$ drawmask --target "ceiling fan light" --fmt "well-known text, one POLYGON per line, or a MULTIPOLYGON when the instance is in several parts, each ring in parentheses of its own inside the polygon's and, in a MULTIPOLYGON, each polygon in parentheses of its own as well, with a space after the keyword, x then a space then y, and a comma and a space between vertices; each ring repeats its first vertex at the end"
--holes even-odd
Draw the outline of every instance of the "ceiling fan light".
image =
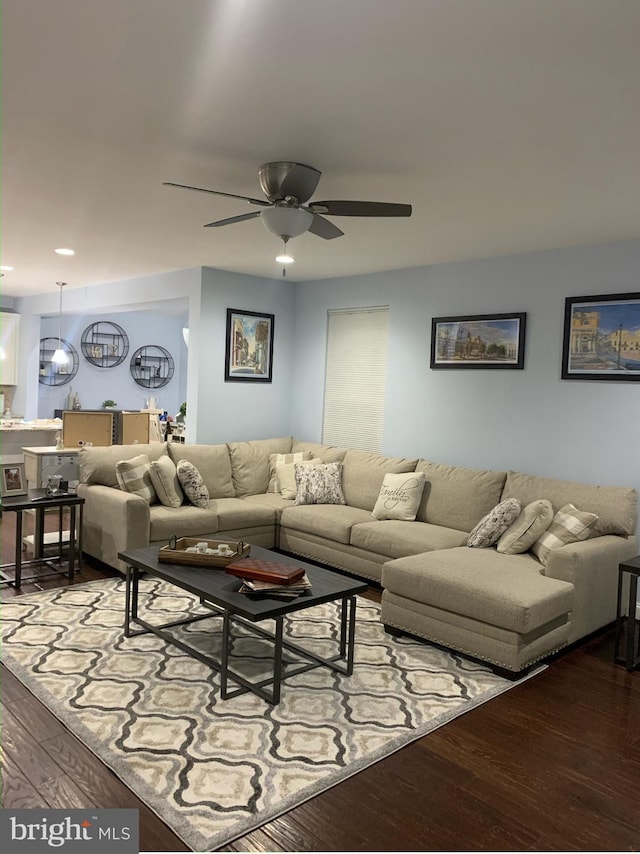
POLYGON ((299 236, 308 230, 313 220, 313 214, 310 212, 301 208, 296 208, 284 206, 275 206, 263 209, 260 214, 262 220, 268 230, 273 233, 283 238, 291 238, 299 236))
POLYGON ((284 253, 279 255, 275 257, 276 262, 284 264, 289 264, 295 262, 295 258, 288 253, 284 253))

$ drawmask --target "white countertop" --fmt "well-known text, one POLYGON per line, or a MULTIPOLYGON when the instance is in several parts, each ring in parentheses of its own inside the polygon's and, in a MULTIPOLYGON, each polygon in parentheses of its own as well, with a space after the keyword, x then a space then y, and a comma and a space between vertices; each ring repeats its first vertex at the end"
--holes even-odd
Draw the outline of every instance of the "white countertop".
POLYGON ((32 421, 22 421, 11 419, 0 419, 0 431, 7 432, 51 431, 62 431, 62 421, 58 419, 40 419, 32 421))

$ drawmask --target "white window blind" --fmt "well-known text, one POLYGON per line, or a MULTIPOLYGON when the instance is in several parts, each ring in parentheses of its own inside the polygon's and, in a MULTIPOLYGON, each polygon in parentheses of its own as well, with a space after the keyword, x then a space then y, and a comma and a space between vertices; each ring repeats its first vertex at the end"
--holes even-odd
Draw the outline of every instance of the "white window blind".
POLYGON ((361 309, 333 310, 328 312, 327 351, 322 442, 326 444, 357 448, 374 452, 381 452, 383 438, 388 332, 388 306, 361 309))

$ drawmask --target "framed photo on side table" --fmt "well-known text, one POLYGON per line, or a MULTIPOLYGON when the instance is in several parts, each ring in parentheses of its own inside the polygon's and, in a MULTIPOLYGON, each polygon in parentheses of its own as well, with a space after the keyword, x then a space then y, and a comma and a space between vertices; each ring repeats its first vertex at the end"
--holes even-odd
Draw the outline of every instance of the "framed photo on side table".
POLYGON ((561 379, 582 380, 640 381, 640 293, 627 293, 567 298, 565 304, 562 368, 561 379))
POLYGON ((14 496, 18 496, 27 494, 27 490, 24 467, 24 463, 20 462, 18 463, 7 463, 0 465, 0 493, 3 498, 14 496))
POLYGON ((516 313, 432 318, 430 368, 437 369, 524 369, 526 313, 516 313))
POLYGON ((234 309, 227 309, 225 376, 225 382, 257 382, 272 383, 272 375, 274 326, 274 315, 234 309))

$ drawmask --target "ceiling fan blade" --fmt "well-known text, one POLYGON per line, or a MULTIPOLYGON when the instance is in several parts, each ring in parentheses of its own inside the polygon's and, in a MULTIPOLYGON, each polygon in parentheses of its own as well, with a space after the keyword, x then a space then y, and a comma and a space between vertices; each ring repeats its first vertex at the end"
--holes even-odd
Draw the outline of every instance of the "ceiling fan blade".
POLYGON ((179 184, 171 182, 163 182, 163 186, 168 186, 202 192, 237 199, 244 200, 252 204, 262 206, 268 206, 271 204, 268 201, 256 199, 255 198, 208 189, 179 184))
POLYGON ((203 227, 217 227, 252 219, 260 216, 261 212, 259 211, 248 213, 205 224, 203 227))
POLYGON ((343 236, 344 233, 336 226, 331 222, 318 214, 314 214, 313 220, 308 230, 310 232, 320 237, 328 240, 343 236))
POLYGON ((309 207, 313 212, 333 216, 360 216, 383 217, 406 217, 411 216, 413 206, 406 204, 387 203, 363 201, 328 200, 310 203, 309 207))

